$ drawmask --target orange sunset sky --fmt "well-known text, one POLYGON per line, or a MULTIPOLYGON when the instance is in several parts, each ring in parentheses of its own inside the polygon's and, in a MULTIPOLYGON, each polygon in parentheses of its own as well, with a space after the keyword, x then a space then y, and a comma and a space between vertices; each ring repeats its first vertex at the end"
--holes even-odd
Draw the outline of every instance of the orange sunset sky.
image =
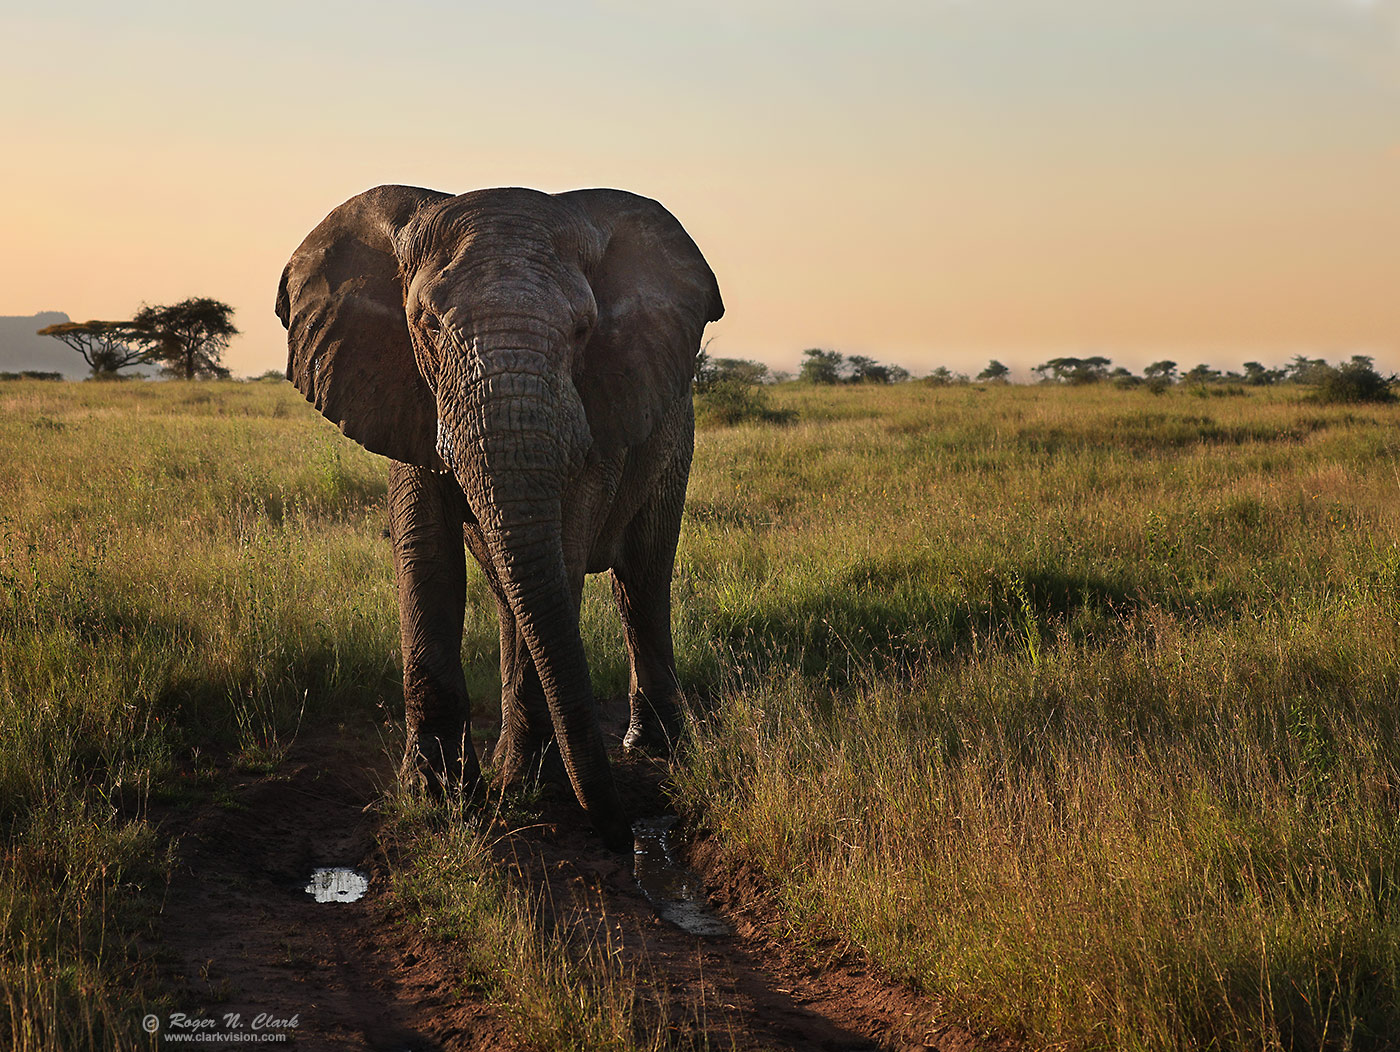
POLYGON ((587 2, 206 3, 125 0, 121 3, 6 4, 1 34, 0 315, 60 309, 76 319, 130 316, 139 306, 207 294, 233 303, 243 333, 225 355, 236 374, 282 367, 286 346, 272 307, 280 267, 307 231, 344 198, 384 181, 457 191, 510 183, 550 190, 613 185, 661 199, 688 227, 718 274, 728 307, 711 351, 793 369, 803 347, 832 347, 925 371, 939 364, 973 372, 996 356, 1027 380, 1030 367, 1056 354, 1101 353, 1135 369, 1160 357, 1237 369, 1242 361, 1371 353, 1387 371, 1400 366, 1400 5, 1386 0, 1034 0, 587 2))

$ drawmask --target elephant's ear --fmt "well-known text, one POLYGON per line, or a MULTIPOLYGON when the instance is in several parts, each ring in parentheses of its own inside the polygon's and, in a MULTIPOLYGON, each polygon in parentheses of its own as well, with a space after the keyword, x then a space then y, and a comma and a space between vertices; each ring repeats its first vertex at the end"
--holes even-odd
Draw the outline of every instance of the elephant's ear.
POLYGON ((349 200, 330 213, 305 239, 283 270, 275 310, 288 332, 288 377, 317 409, 370 451, 421 467, 442 468, 435 446, 437 419, 436 402, 418 369, 406 321, 399 255, 395 251, 395 236, 422 209, 452 196, 429 190, 393 185, 377 187, 349 200))
POLYGON ((716 279, 703 255, 678 221, 658 202, 622 191, 597 189, 565 193, 557 196, 583 213, 599 233, 603 251, 588 273, 598 308, 598 323, 586 349, 579 384, 595 441, 605 447, 638 444, 646 439, 661 416, 679 400, 688 396, 705 323, 719 319, 725 312, 716 279))

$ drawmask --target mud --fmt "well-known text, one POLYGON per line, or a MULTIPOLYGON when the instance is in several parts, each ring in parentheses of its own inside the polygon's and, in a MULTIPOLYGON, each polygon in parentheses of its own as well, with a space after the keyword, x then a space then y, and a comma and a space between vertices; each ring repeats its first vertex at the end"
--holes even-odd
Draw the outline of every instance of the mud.
POLYGON ((672 834, 678 820, 674 814, 657 819, 639 820, 632 826, 635 839, 633 876, 638 886, 661 919, 692 935, 714 937, 731 935, 733 931, 711 906, 700 879, 676 860, 672 843, 672 834))
MULTIPOLYGON (((433 944, 411 930, 382 889, 389 886, 387 864, 376 843, 373 806, 394 768, 377 736, 366 730, 302 735, 287 761, 272 776, 238 778, 219 804, 167 819, 181 835, 180 864, 165 901, 158 943, 150 948, 162 962, 171 1001, 156 1011, 160 1028, 169 1030, 174 1012, 216 1028, 235 1015, 246 1031, 255 1018, 294 1023, 284 1048, 474 1052, 522 1050, 507 1015, 460 981, 450 945, 433 944), (355 869, 368 883, 363 898, 318 902, 309 892, 316 869, 355 869)), ((714 841, 685 836, 662 789, 664 770, 651 762, 619 759, 616 772, 625 803, 641 821, 638 853, 631 857, 604 849, 567 797, 546 802, 540 822, 497 838, 493 852, 504 872, 552 906, 543 921, 561 938, 586 941, 604 930, 618 960, 637 973, 640 1010, 662 1017, 675 1047, 843 1052, 883 1049, 1010 1049, 1008 1040, 988 1041, 940 1022, 937 1006, 881 976, 856 955, 834 947, 799 949, 782 937, 783 924, 757 874, 728 857, 714 841), (677 906, 704 920, 704 934, 687 931, 677 918, 677 906)), ((609 716, 610 737, 617 740, 626 706, 609 716)), ((202 1048, 235 1047, 203 1041, 202 1048)))
POLYGON ((180 837, 180 863, 167 894, 154 953, 162 965, 170 1002, 152 1010, 160 1031, 202 1031, 199 1048, 248 1047, 246 1037, 222 1042, 206 1040, 210 1033, 252 1033, 256 1019, 296 1022, 282 1029, 290 1040, 272 1047, 430 1052, 434 1050, 512 1050, 518 1048, 502 1015, 461 988, 448 956, 407 927, 378 889, 388 886, 388 870, 376 843, 374 804, 394 769, 372 728, 345 731, 304 731, 285 763, 270 777, 235 777, 230 792, 192 816, 174 814, 163 819, 180 837), (328 865, 352 867, 368 878, 369 893, 356 901, 318 902, 306 891, 312 871, 328 865), (240 1026, 230 1031, 225 1022, 236 1015, 240 1026))

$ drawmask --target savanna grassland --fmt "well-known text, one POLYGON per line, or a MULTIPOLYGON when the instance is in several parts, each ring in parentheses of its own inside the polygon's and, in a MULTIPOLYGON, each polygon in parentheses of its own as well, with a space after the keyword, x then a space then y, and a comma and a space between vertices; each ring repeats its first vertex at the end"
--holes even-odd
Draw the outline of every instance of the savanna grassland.
MULTIPOLYGON (((795 422, 701 427, 674 589, 679 673, 698 705, 691 745, 671 770, 678 807, 767 874, 797 934, 846 941, 942 1004, 948 1016, 1054 1048, 1385 1048, 1400 1029, 1400 923, 1395 914, 1400 853, 1400 409, 1306 405, 1291 387, 1220 397, 1089 388, 775 387, 770 402, 795 422)), ((141 1047, 140 1013, 163 997, 151 962, 133 940, 150 926, 173 850, 150 814, 219 790, 210 756, 269 770, 301 727, 357 713, 388 721, 401 705, 383 463, 346 441, 281 383, 60 384, 0 383, 0 998, 0 1040, 18 1048, 141 1047)), ((480 938, 484 960, 536 973, 538 987, 566 988, 580 977, 487 870, 472 824, 434 824, 412 800, 387 801, 388 828, 405 843, 399 885, 434 922, 480 938)), ((496 625, 484 584, 473 574, 463 655, 475 704, 487 715, 495 701, 496 625)), ((626 667, 606 581, 586 593, 582 624, 599 693, 625 691, 626 667)), ((637 1036, 602 982, 559 1046, 624 1047, 637 1036)))

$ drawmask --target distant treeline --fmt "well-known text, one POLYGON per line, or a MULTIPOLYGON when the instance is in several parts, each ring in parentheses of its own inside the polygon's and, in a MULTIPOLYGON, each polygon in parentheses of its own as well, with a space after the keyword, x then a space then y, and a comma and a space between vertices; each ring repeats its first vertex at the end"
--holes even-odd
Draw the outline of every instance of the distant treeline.
MULTIPOLYGON (((1042 382, 1076 384, 1108 382, 1125 387, 1144 385, 1170 386, 1174 384, 1227 384, 1263 386, 1285 383, 1321 385, 1340 372, 1374 371, 1374 360, 1368 356, 1356 355, 1340 366, 1332 366, 1325 360, 1300 354, 1280 368, 1271 368, 1254 361, 1244 363, 1242 372, 1218 370, 1202 362, 1182 373, 1175 361, 1165 359, 1148 365, 1140 377, 1123 367, 1112 368, 1111 359, 1102 356, 1054 358, 1032 369, 1042 382)), ((1001 364, 993 361, 989 369, 1001 364)))
MULTIPOLYGON (((1271 368, 1254 361, 1244 363, 1242 372, 1220 370, 1203 363, 1181 372, 1176 361, 1163 359, 1148 365, 1140 376, 1102 356, 1052 358, 1031 370, 1042 384, 1078 385, 1108 383, 1121 388, 1143 388, 1157 394, 1175 386, 1212 389, 1221 394, 1244 388, 1285 384, 1306 385, 1315 389, 1315 397, 1323 401, 1390 401, 1395 397, 1391 389, 1400 378, 1376 372, 1372 357, 1357 354, 1335 367, 1323 359, 1300 354, 1281 367, 1271 368)), ((804 351, 797 376, 745 358, 713 358, 704 350, 697 359, 696 384, 702 393, 718 386, 748 386, 789 381, 823 385, 900 383, 915 379, 904 367, 880 363, 869 357, 816 348, 804 351)), ((1011 368, 994 359, 974 378, 941 365, 919 380, 926 385, 939 386, 975 383, 1009 383, 1011 368)))
POLYGON ((1175 361, 1164 359, 1148 365, 1140 377, 1123 367, 1113 368, 1111 360, 1103 356, 1054 358, 1035 367, 1033 371, 1043 383, 1077 385, 1107 382, 1122 388, 1142 387, 1154 393, 1160 393, 1175 385, 1222 393, 1241 391, 1245 386, 1259 387, 1283 384, 1305 385, 1312 388, 1314 400, 1326 402, 1386 402, 1395 400, 1393 389, 1398 377, 1378 373, 1370 356, 1354 355, 1347 361, 1335 366, 1322 359, 1299 354, 1281 368, 1270 368, 1253 361, 1244 363, 1242 372, 1219 370, 1203 363, 1181 373, 1175 361))

